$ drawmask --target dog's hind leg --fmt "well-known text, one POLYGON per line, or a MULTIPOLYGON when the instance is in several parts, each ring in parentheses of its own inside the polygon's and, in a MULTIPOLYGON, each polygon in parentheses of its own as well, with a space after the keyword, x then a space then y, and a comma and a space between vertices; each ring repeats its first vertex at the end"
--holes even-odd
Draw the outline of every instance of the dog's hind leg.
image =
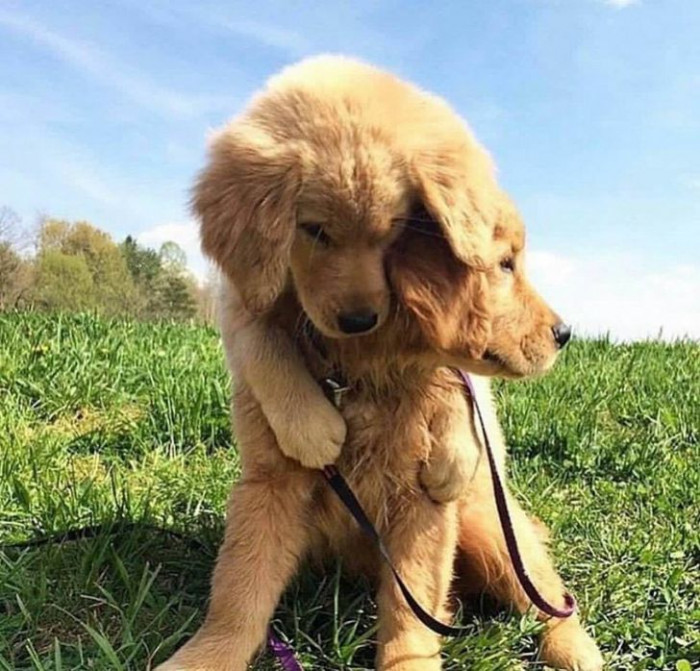
MULTIPOLYGON (((468 583, 480 585, 504 604, 512 604, 519 612, 525 612, 533 606, 519 583, 509 556, 491 490, 490 479, 483 477, 468 498, 461 502, 460 518, 458 567, 468 583)), ((575 671, 597 671, 603 667, 603 659, 595 643, 583 628, 576 614, 566 619, 551 618, 539 612, 538 617, 547 623, 541 640, 541 656, 546 663, 554 668, 575 671)), ((509 506, 519 547, 525 564, 538 590, 548 602, 563 607, 564 586, 551 561, 545 542, 546 535, 511 496, 509 506)))
POLYGON ((315 481, 312 471, 297 468, 276 475, 265 481, 248 482, 244 480, 234 488, 229 501, 229 511, 224 542, 220 549, 212 580, 211 599, 205 622, 194 637, 157 671, 244 671, 253 656, 265 641, 268 624, 283 590, 296 571, 308 544, 307 506, 315 481))
MULTIPOLYGON (((385 541, 396 568, 420 604, 434 616, 443 621, 449 621, 447 603, 453 568, 456 539, 456 503, 437 505, 424 496, 404 507, 400 518, 393 522, 385 541)), ((378 598, 379 620, 377 667, 380 671, 436 671, 441 668, 440 651, 440 637, 419 621, 405 600, 389 568, 385 565, 381 571, 378 598)))

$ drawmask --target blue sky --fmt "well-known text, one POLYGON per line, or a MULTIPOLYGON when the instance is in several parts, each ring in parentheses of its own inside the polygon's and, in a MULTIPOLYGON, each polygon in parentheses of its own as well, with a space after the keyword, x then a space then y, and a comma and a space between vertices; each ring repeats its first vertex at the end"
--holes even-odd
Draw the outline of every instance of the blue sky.
POLYGON ((192 267, 200 276, 206 272, 186 205, 188 186, 203 160, 206 133, 236 113, 269 74, 306 55, 330 51, 355 55, 386 68, 448 98, 494 155, 503 182, 521 208, 528 226, 531 272, 542 292, 582 333, 608 331, 623 339, 658 334, 700 336, 700 2, 685 0, 508 0, 435 2, 379 1, 276 2, 119 0, 52 2, 0 0, 0 205, 9 205, 30 225, 39 213, 91 221, 120 239, 129 233, 154 246, 169 238, 184 244, 192 267))

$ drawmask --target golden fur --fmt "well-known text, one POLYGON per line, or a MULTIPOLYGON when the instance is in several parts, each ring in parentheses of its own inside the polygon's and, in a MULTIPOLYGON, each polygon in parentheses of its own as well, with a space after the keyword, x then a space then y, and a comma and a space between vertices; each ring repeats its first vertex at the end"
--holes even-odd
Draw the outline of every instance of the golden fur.
MULTIPOLYGON (((488 591, 523 611, 531 606, 513 574, 495 510, 489 473, 470 409, 447 366, 460 366, 474 374, 490 437, 498 452, 499 468, 504 472, 505 450, 486 375, 524 376, 544 372, 557 358, 552 327, 560 321, 528 284, 522 268, 524 232, 516 210, 496 183, 491 162, 459 118, 442 101, 374 68, 336 56, 305 61, 273 78, 244 114, 214 138, 209 162, 195 188, 195 207, 201 219, 203 248, 223 269, 222 332, 236 386, 233 411, 243 473, 231 494, 226 532, 212 580, 211 601, 205 622, 196 636, 159 669, 163 671, 244 671, 259 647, 282 590, 307 555, 336 553, 377 578, 379 618, 377 669, 397 671, 439 670, 440 640, 413 616, 390 574, 314 468, 335 460, 379 529, 397 566, 419 601, 439 618, 449 618, 448 596, 456 565, 464 582, 488 591), (313 379, 340 368, 353 385, 339 416, 323 396, 313 379), (336 325, 339 312, 369 308, 379 316, 372 332, 348 338, 336 325), (303 327, 311 321, 316 337, 303 327)), ((600 653, 575 616, 567 620, 547 619, 541 655, 552 666, 590 671, 603 667, 600 653)), ((549 559, 541 529, 509 498, 524 558, 540 590, 551 602, 560 603, 564 588, 549 559)))

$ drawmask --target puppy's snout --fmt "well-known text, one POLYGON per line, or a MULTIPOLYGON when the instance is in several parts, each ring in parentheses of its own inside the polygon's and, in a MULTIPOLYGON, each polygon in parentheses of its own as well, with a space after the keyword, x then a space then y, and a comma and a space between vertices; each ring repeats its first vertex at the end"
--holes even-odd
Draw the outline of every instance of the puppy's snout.
POLYGON ((378 314, 373 310, 367 309, 338 314, 338 325, 341 331, 346 334, 357 334, 364 333, 372 329, 377 324, 378 318, 378 314))
POLYGON ((557 345, 561 349, 568 343, 570 339, 572 334, 572 330, 570 326, 562 322, 561 322, 552 327, 552 332, 557 345))

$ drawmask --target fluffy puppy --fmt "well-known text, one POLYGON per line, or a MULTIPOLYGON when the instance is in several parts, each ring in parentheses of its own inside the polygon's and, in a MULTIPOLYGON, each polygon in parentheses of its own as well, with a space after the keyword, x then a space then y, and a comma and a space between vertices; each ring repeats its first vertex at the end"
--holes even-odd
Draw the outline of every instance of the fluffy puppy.
MULTIPOLYGON (((340 369, 351 385, 342 412, 348 432, 337 462, 381 533, 394 562, 420 602, 439 618, 449 617, 448 596, 456 564, 464 578, 523 611, 531 607, 510 565, 472 412, 448 366, 460 366, 476 376, 477 392, 503 473, 506 451, 488 388, 488 376, 522 377, 547 371, 571 333, 528 283, 523 268, 524 230, 516 209, 497 185, 490 159, 446 103, 374 68, 341 58, 323 57, 303 62, 274 77, 243 114, 214 139, 209 162, 195 188, 195 207, 200 217, 203 248, 220 266, 227 280, 222 301, 224 337, 236 384, 233 410, 243 473, 231 495, 225 536, 214 573, 208 614, 198 634, 161 667, 161 671, 243 671, 261 644, 280 594, 306 555, 318 553, 338 553, 376 578, 379 615, 377 668, 389 671, 434 671, 441 668, 439 638, 416 619, 387 571, 301 449, 282 448, 282 425, 291 417, 295 436, 303 431, 305 407, 286 405, 289 391, 304 390, 296 402, 321 401, 309 381, 340 369), (460 471, 458 487, 451 485, 452 471, 460 471), (434 496, 427 496, 420 481, 428 483, 434 496), (241 304, 253 318, 241 320, 241 304)), ((581 671, 600 670, 603 658, 576 616, 561 621, 540 615, 546 623, 541 655, 550 666, 581 671)), ((510 496, 510 504, 525 562, 546 599, 559 604, 564 591, 537 526, 510 496)), ((336 456, 343 436, 339 428, 335 448, 319 447, 319 461, 336 456)))

